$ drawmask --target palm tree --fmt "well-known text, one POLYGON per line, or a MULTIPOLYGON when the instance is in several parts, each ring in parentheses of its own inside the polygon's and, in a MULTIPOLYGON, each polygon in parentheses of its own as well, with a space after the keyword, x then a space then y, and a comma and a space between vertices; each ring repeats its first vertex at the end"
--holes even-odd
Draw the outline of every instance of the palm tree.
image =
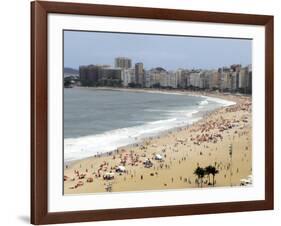
POLYGON ((212 167, 214 167, 210 165, 206 167, 205 168, 205 174, 208 175, 208 185, 211 185, 210 180, 210 175, 212 171, 212 167))
POLYGON ((211 166, 210 170, 210 174, 212 174, 213 178, 213 187, 215 184, 215 175, 219 173, 219 169, 218 171, 216 168, 217 167, 211 166))
POLYGON ((205 169, 198 166, 195 170, 194 173, 197 177, 198 179, 198 188, 199 186, 199 180, 202 188, 203 180, 203 179, 205 175, 205 169))

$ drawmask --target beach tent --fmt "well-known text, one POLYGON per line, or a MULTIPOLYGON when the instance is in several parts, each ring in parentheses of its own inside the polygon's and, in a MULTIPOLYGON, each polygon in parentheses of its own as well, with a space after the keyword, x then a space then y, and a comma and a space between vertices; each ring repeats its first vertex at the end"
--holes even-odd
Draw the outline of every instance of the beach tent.
POLYGON ((125 167, 120 165, 121 166, 116 167, 116 172, 125 172, 126 170, 126 168, 125 167))
POLYGON ((160 154, 156 154, 155 157, 156 160, 162 160, 163 158, 160 154))

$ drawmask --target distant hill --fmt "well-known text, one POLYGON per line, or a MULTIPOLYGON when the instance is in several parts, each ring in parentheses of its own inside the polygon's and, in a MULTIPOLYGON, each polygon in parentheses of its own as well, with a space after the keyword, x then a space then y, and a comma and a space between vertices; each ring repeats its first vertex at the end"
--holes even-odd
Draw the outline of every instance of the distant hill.
POLYGON ((80 72, 76 69, 65 67, 64 70, 64 74, 69 74, 78 75, 79 73, 80 72))

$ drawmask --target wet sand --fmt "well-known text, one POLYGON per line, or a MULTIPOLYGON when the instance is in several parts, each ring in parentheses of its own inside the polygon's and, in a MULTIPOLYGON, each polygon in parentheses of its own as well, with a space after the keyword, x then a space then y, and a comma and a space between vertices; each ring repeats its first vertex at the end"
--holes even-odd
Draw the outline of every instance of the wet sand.
MULTIPOLYGON (((219 172, 215 177, 215 187, 226 186, 240 186, 240 180, 246 178, 252 174, 252 115, 251 97, 215 94, 207 94, 209 96, 226 99, 236 102, 236 104, 228 107, 223 107, 213 112, 207 113, 203 118, 194 124, 173 130, 155 137, 140 141, 136 140, 136 144, 131 146, 123 147, 109 153, 80 160, 65 165, 64 172, 64 194, 70 194, 106 192, 136 191, 151 190, 173 189, 198 188, 197 177, 193 172, 198 166, 203 167, 210 165, 216 166, 219 172), (123 166, 126 172, 116 172, 117 166, 123 166), (150 167, 146 167, 143 163, 148 160, 154 164, 150 167), (229 146, 232 145, 233 154, 231 159, 229 153, 229 146), (107 180, 102 177, 107 176, 114 176, 114 179, 107 180), (163 160, 157 160, 157 156, 161 158, 163 160)), ((208 176, 204 176, 203 187, 212 187, 212 176, 210 176, 210 184, 208 176)), ((199 95, 206 95, 204 92, 199 95)))

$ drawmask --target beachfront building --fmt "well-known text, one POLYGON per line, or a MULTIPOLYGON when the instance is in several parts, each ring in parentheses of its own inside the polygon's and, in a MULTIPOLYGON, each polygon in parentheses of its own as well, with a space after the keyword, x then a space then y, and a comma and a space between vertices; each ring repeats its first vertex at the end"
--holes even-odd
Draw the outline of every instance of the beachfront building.
POLYGON ((201 89, 209 89, 209 77, 212 75, 210 74, 211 72, 207 70, 205 70, 201 72, 199 76, 200 76, 200 80, 199 87, 201 89))
POLYGON ((201 79, 200 75, 201 71, 199 70, 192 70, 192 71, 189 76, 190 76, 188 87, 199 88, 201 85, 201 79))
POLYGON ((230 91, 232 92, 236 92, 238 88, 239 77, 239 73, 235 71, 231 71, 230 74, 231 83, 231 87, 230 91))
POLYGON ((177 76, 175 72, 171 71, 169 71, 168 74, 168 83, 167 87, 173 88, 177 88, 178 81, 177 80, 177 76))
POLYGON ((189 70, 183 69, 179 69, 175 71, 177 83, 177 88, 187 88, 188 84, 190 84, 190 74, 189 70))
POLYGON ((240 92, 245 93, 251 93, 252 91, 252 72, 251 65, 248 66, 243 68, 242 67, 239 73, 239 87, 238 87, 240 92))
POLYGON ((132 64, 132 62, 130 58, 122 57, 119 57, 115 58, 115 68, 119 68, 126 69, 131 68, 132 64))
POLYGON ((144 71, 143 63, 136 63, 135 66, 135 83, 139 86, 143 87, 145 86, 145 82, 144 71))
POLYGON ((247 66, 248 70, 247 85, 246 89, 246 93, 251 94, 252 92, 252 66, 251 64, 247 66))
POLYGON ((130 69, 126 69, 122 70, 122 74, 121 77, 122 83, 124 87, 127 87, 136 82, 135 75, 135 70, 131 68, 130 69))
POLYGON ((147 70, 146 77, 146 87, 158 87, 158 88, 162 86, 165 87, 167 86, 167 80, 168 72, 164 69, 160 67, 156 67, 158 68, 154 68, 148 71, 147 70))
POLYGON ((163 72, 162 72, 159 74, 160 78, 160 87, 168 87, 169 81, 169 75, 167 71, 163 72))
POLYGON ((226 91, 227 92, 231 91, 232 83, 231 75, 231 71, 227 71, 229 72, 223 72, 221 76, 222 83, 221 81, 222 88, 221 86, 222 90, 222 91, 226 91))
POLYGON ((153 68, 149 70, 144 70, 143 63, 140 62, 135 64, 133 68, 131 66, 131 59, 122 57, 115 58, 115 68, 108 65, 95 65, 79 66, 79 78, 82 86, 115 86, 134 87, 161 88, 182 88, 208 90, 218 90, 222 92, 238 92, 250 94, 252 91, 252 69, 251 65, 243 67, 239 64, 234 64, 228 67, 223 67, 216 70, 210 70, 194 69, 190 70, 184 69, 178 69, 175 71, 168 71, 161 67, 153 68))
POLYGON ((103 68, 101 71, 101 75, 99 79, 99 85, 102 86, 121 86, 122 84, 122 69, 120 68, 103 68))
POLYGON ((230 72, 230 68, 225 67, 221 69, 219 69, 220 75, 220 90, 223 91, 230 91, 231 87, 231 81, 230 72))
POLYGON ((160 87, 167 88, 177 88, 177 79, 176 74, 172 71, 161 71, 159 75, 160 77, 160 87))
POLYGON ((210 70, 206 73, 208 74, 209 84, 209 89, 215 90, 219 90, 220 86, 220 75, 218 71, 219 70, 210 70))
POLYGON ((149 88, 150 86, 150 76, 149 71, 151 70, 145 70, 144 73, 144 87, 149 88))
POLYGON ((99 79, 101 78, 102 74, 102 70, 111 67, 108 65, 89 65, 85 66, 80 66, 79 69, 79 73, 80 81, 82 86, 94 86, 98 85, 99 79))
POLYGON ((241 64, 233 64, 235 65, 231 65, 230 67, 232 70, 232 91, 236 91, 235 92, 238 90, 239 84, 239 75, 241 68, 241 64))
POLYGON ((230 69, 232 69, 232 71, 239 73, 241 69, 242 65, 240 64, 234 64, 230 66, 230 69))
POLYGON ((218 71, 220 76, 220 84, 219 86, 221 91, 226 92, 234 92, 251 93, 252 91, 252 78, 250 69, 251 67, 250 65, 246 67, 241 67, 240 63, 235 65, 231 65, 229 68, 227 67, 220 68, 218 71))

